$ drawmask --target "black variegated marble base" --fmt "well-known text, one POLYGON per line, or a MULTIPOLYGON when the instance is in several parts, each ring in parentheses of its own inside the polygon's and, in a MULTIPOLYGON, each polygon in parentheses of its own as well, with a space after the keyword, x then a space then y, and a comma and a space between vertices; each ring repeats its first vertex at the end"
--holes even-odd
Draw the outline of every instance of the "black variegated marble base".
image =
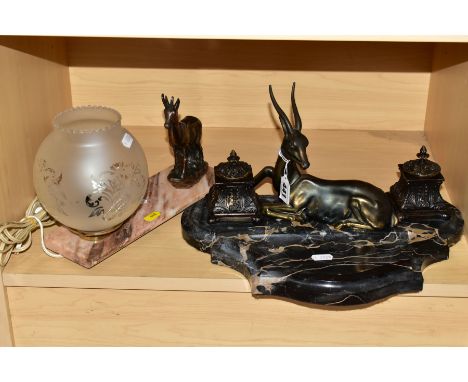
MULTIPOLYGON (((446 221, 433 220, 430 224, 414 223, 402 223, 387 231, 354 230, 349 228, 338 230, 328 225, 320 223, 303 224, 263 217, 260 222, 222 222, 208 223, 207 197, 186 209, 182 217, 183 234, 186 241, 199 250, 210 253, 212 263, 226 265, 240 272, 249 279, 252 295, 274 295, 309 303, 328 305, 352 305, 365 304, 397 294, 420 291, 423 287, 422 271, 427 265, 448 259, 450 245, 459 239, 464 223, 458 210, 453 207, 452 219, 446 221)), ((259 197, 262 202, 272 202, 274 197, 259 197)))

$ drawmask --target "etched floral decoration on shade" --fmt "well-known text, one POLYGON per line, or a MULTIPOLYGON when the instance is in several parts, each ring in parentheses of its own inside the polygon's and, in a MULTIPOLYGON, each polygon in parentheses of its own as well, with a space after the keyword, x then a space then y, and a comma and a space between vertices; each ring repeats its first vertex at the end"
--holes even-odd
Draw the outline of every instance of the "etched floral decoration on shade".
POLYGON ((96 106, 84 106, 67 110, 56 116, 53 122, 54 129, 43 141, 36 155, 34 170, 34 184, 39 200, 50 215, 67 227, 88 236, 95 236, 113 231, 135 211, 142 202, 147 189, 148 173, 146 158, 138 141, 125 129, 121 126, 121 115, 111 108, 96 106))
POLYGON ((132 197, 128 191, 133 183, 140 187, 145 185, 146 179, 141 169, 139 164, 131 163, 117 162, 112 165, 108 171, 104 171, 96 177, 92 176, 91 179, 95 192, 86 196, 86 205, 92 209, 89 217, 99 216, 106 221, 111 221, 116 218, 120 217, 125 210, 126 201, 132 197))
POLYGON ((44 182, 47 186, 50 196, 55 199, 56 207, 59 212, 64 215, 68 215, 65 210, 64 211, 67 201, 67 197, 65 193, 60 189, 60 184, 63 177, 62 173, 57 173, 53 168, 49 167, 46 160, 39 160, 39 171, 42 176, 44 182))

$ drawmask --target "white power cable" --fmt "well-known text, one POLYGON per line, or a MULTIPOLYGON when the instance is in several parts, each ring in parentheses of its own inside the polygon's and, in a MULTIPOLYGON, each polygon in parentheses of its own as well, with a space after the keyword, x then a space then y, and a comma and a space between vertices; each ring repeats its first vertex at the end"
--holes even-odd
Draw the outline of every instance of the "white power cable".
POLYGON ((28 207, 25 214, 26 216, 19 221, 15 222, 8 222, 0 225, 0 267, 6 266, 13 253, 20 253, 26 251, 30 246, 32 242, 32 233, 38 226, 40 229, 42 250, 49 256, 57 258, 62 256, 51 251, 45 246, 44 237, 44 227, 50 226, 56 223, 54 220, 44 209, 36 197, 28 207))
MULTIPOLYGON (((40 219, 36 216, 30 215, 25 217, 27 218, 31 218, 36 220, 40 228, 41 234, 41 245, 44 252, 49 256, 55 258, 62 258, 63 256, 54 252, 50 250, 45 246, 44 237, 44 226, 40 219)), ((33 240, 29 240, 30 242, 33 240)))

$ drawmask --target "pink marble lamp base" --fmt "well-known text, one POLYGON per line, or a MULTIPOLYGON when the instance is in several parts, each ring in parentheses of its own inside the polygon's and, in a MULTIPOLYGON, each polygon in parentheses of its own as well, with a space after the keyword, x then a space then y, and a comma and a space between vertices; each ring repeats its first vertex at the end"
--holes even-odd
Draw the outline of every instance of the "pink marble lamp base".
POLYGON ((62 226, 58 226, 47 232, 45 236, 45 243, 48 248, 68 259, 86 268, 91 268, 176 215, 208 193, 209 189, 213 182, 213 169, 209 168, 207 174, 195 185, 187 189, 174 188, 166 178, 172 166, 156 174, 149 179, 148 189, 144 201, 137 211, 117 230, 101 238, 96 242, 84 239, 62 226))

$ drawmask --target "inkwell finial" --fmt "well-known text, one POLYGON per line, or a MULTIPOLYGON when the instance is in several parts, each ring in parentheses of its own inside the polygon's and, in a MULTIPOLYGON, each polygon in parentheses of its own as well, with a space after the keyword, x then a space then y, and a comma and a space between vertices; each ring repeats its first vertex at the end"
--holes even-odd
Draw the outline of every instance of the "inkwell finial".
POLYGON ((239 161, 240 157, 237 154, 235 150, 231 150, 231 152, 228 158, 227 158, 229 162, 235 162, 239 161))
POLYGON ((420 178, 427 178, 437 176, 441 170, 440 166, 436 163, 428 159, 430 155, 428 154, 425 146, 423 145, 420 150, 416 155, 418 159, 408 161, 401 165, 401 170, 410 175, 420 178))
POLYGON ((425 145, 423 145, 420 150, 420 152, 416 155, 420 160, 424 160, 428 158, 429 158, 430 155, 427 153, 427 149, 426 149, 425 145))

